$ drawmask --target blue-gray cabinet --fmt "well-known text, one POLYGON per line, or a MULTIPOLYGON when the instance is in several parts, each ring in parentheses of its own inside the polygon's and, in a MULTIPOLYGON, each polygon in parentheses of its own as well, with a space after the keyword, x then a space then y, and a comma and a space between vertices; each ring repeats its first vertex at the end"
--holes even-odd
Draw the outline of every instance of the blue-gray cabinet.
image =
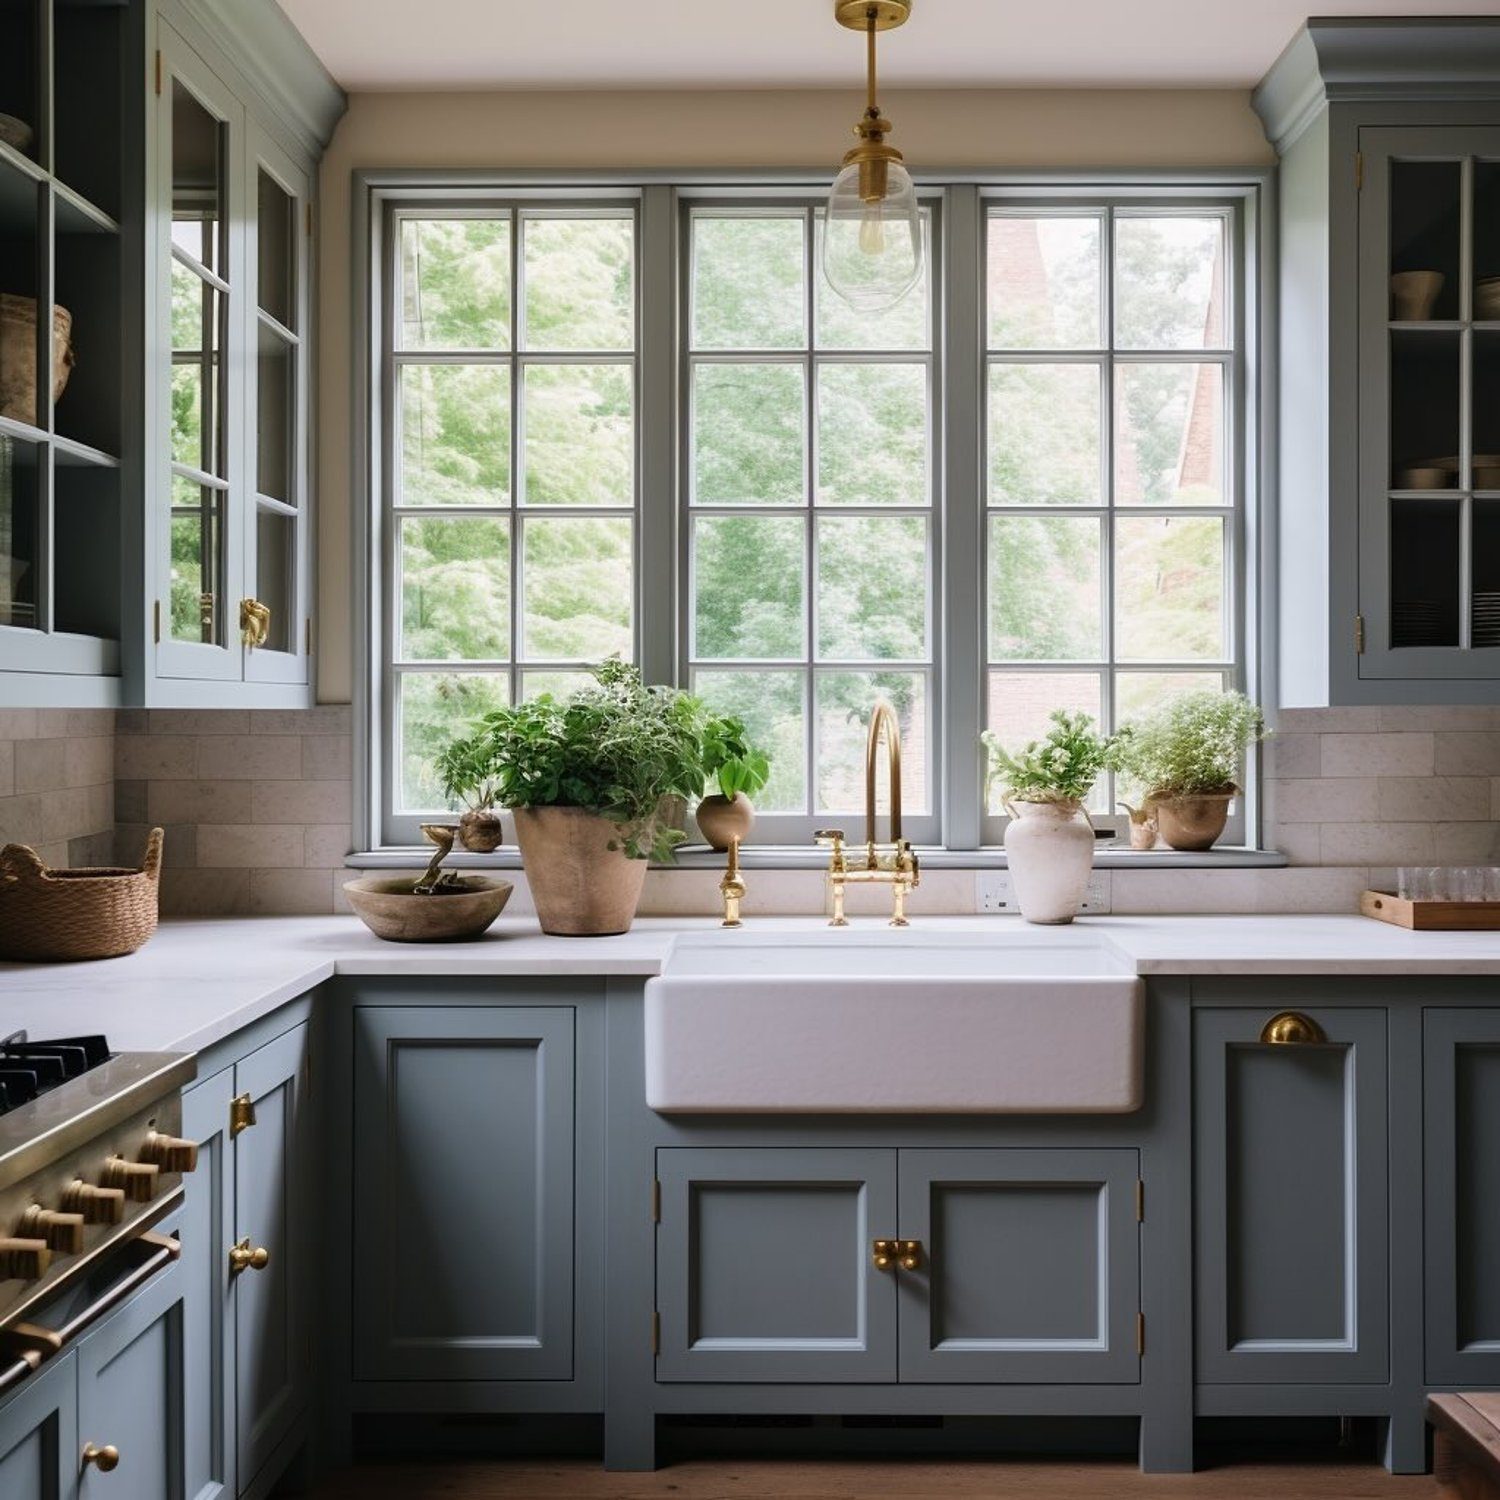
POLYGON ((15 1395, 0 1405, 0 1494, 8 1500, 70 1500, 75 1493, 80 1449, 78 1438, 78 1394, 76 1357, 71 1351, 29 1379, 15 1395))
POLYGON ((656 1369, 658 1381, 833 1383, 1128 1383, 1139 1379, 1137 1324, 1140 1308, 1137 1153, 1132 1149, 775 1147, 669 1148, 658 1152, 657 1303, 660 1327, 656 1369))
POLYGON ((359 1314, 353 1329, 353 1363, 356 1380, 567 1381, 574 1375, 575 1008, 569 1005, 489 1006, 357 1006, 354 1027, 353 1298, 359 1314))
POLYGON ((1500 1008, 1431 1008, 1423 1014, 1426 1339, 1426 1380, 1433 1385, 1467 1388, 1500 1385, 1500 1291, 1495 1272, 1500 1263, 1500 1008))
POLYGON ((1201 1008, 1194 1012, 1194 1132, 1197 1379, 1210 1383, 1382 1383, 1389 1374, 1386 1011, 1378 1008, 1297 1007, 1326 1032, 1325 1042, 1274 1043, 1260 1039, 1274 1008, 1201 1008))

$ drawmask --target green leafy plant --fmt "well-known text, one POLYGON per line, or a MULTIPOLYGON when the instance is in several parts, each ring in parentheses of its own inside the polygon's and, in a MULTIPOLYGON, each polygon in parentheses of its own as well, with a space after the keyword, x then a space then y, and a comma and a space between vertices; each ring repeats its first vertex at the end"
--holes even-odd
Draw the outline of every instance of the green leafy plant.
POLYGON ((497 796, 497 787, 488 738, 481 730, 448 743, 436 758, 434 766, 446 799, 462 801, 469 809, 484 810, 493 807, 497 796))
POLYGON ((1244 751, 1268 733, 1259 707, 1241 693, 1206 690, 1190 693, 1170 701, 1138 721, 1123 725, 1110 752, 1110 766, 1153 800, 1234 791, 1244 751))
POLYGON ((1104 768, 1111 741, 1096 731, 1094 718, 1087 714, 1054 710, 1050 716, 1052 727, 1043 739, 1032 741, 1015 753, 1007 751, 993 730, 980 735, 987 752, 986 801, 992 784, 1002 782, 1006 800, 1050 803, 1083 802, 1104 768))
POLYGON ((630 857, 666 859, 685 835, 658 820, 661 799, 671 796, 697 797, 704 788, 704 708, 698 699, 677 689, 645 686, 637 669, 614 658, 594 669, 595 683, 560 700, 549 694, 484 715, 478 731, 500 804, 506 807, 568 806, 592 811, 616 824, 619 847, 630 857))
POLYGON ((761 791, 769 780, 771 764, 768 754, 749 743, 743 720, 733 715, 709 716, 703 731, 703 768, 706 778, 715 782, 720 794, 732 800, 739 792, 751 798, 761 791))

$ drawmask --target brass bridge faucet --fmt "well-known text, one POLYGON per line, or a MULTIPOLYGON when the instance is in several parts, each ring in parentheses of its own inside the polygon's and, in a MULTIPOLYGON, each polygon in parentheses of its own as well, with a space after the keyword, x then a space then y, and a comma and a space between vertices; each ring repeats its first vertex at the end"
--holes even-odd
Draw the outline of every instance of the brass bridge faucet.
POLYGON ((844 831, 837 829, 818 830, 815 835, 818 845, 831 848, 827 877, 834 901, 830 926, 841 927, 849 925, 845 913, 845 888, 847 884, 888 883, 892 889, 892 927, 909 926, 905 911, 906 895, 921 882, 917 853, 901 833, 901 775, 899 729, 896 714, 890 703, 881 698, 876 704, 869 723, 865 764, 866 819, 864 860, 852 865, 846 852, 844 831), (876 843, 876 774, 882 733, 885 741, 889 776, 890 818, 889 843, 876 843))

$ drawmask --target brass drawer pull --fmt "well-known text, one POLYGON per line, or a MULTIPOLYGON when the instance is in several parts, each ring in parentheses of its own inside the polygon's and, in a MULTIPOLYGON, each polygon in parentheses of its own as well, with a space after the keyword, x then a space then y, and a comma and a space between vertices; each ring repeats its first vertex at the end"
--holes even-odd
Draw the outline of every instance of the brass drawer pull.
POLYGON ((1259 1039, 1261 1043, 1271 1045, 1294 1045, 1327 1044, 1328 1038, 1322 1026, 1310 1016, 1294 1011, 1283 1011, 1267 1021, 1261 1031, 1259 1039))
POLYGON ((120 1458, 119 1450, 115 1445, 107 1445, 98 1446, 89 1442, 84 1448, 82 1454, 82 1465, 86 1468, 92 1465, 101 1473, 108 1473, 117 1468, 120 1458))
POLYGON ((230 1249, 229 1256, 231 1275, 237 1275, 247 1270, 258 1271, 264 1270, 270 1262, 270 1251, 262 1246, 253 1247, 247 1236, 230 1249))

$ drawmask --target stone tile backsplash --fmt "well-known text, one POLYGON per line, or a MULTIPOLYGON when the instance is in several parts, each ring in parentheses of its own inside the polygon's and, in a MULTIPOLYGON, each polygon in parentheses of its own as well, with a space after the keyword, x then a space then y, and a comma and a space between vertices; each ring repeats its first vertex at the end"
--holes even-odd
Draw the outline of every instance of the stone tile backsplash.
MULTIPOLYGON (((329 705, 305 711, 0 709, 0 842, 29 842, 57 866, 139 861, 147 828, 159 822, 167 829, 162 910, 178 914, 322 913, 342 909, 343 862, 351 842, 351 709, 329 705)), ((1119 914, 1256 911, 1350 911, 1364 885, 1388 880, 1395 864, 1500 862, 1500 707, 1282 710, 1266 753, 1267 842, 1287 854, 1291 868, 1271 870, 1115 870, 1108 875, 1112 909, 1119 914)), ((747 914, 821 911, 824 885, 817 871, 751 871, 747 914)), ((652 871, 641 907, 648 914, 708 913, 717 909, 715 871, 652 871)), ((929 870, 911 903, 914 913, 965 912, 974 908, 974 878, 968 871, 929 870)), ((524 876, 518 876, 511 912, 531 911, 524 876)), ((884 893, 862 893, 861 914, 878 915, 884 893)))

